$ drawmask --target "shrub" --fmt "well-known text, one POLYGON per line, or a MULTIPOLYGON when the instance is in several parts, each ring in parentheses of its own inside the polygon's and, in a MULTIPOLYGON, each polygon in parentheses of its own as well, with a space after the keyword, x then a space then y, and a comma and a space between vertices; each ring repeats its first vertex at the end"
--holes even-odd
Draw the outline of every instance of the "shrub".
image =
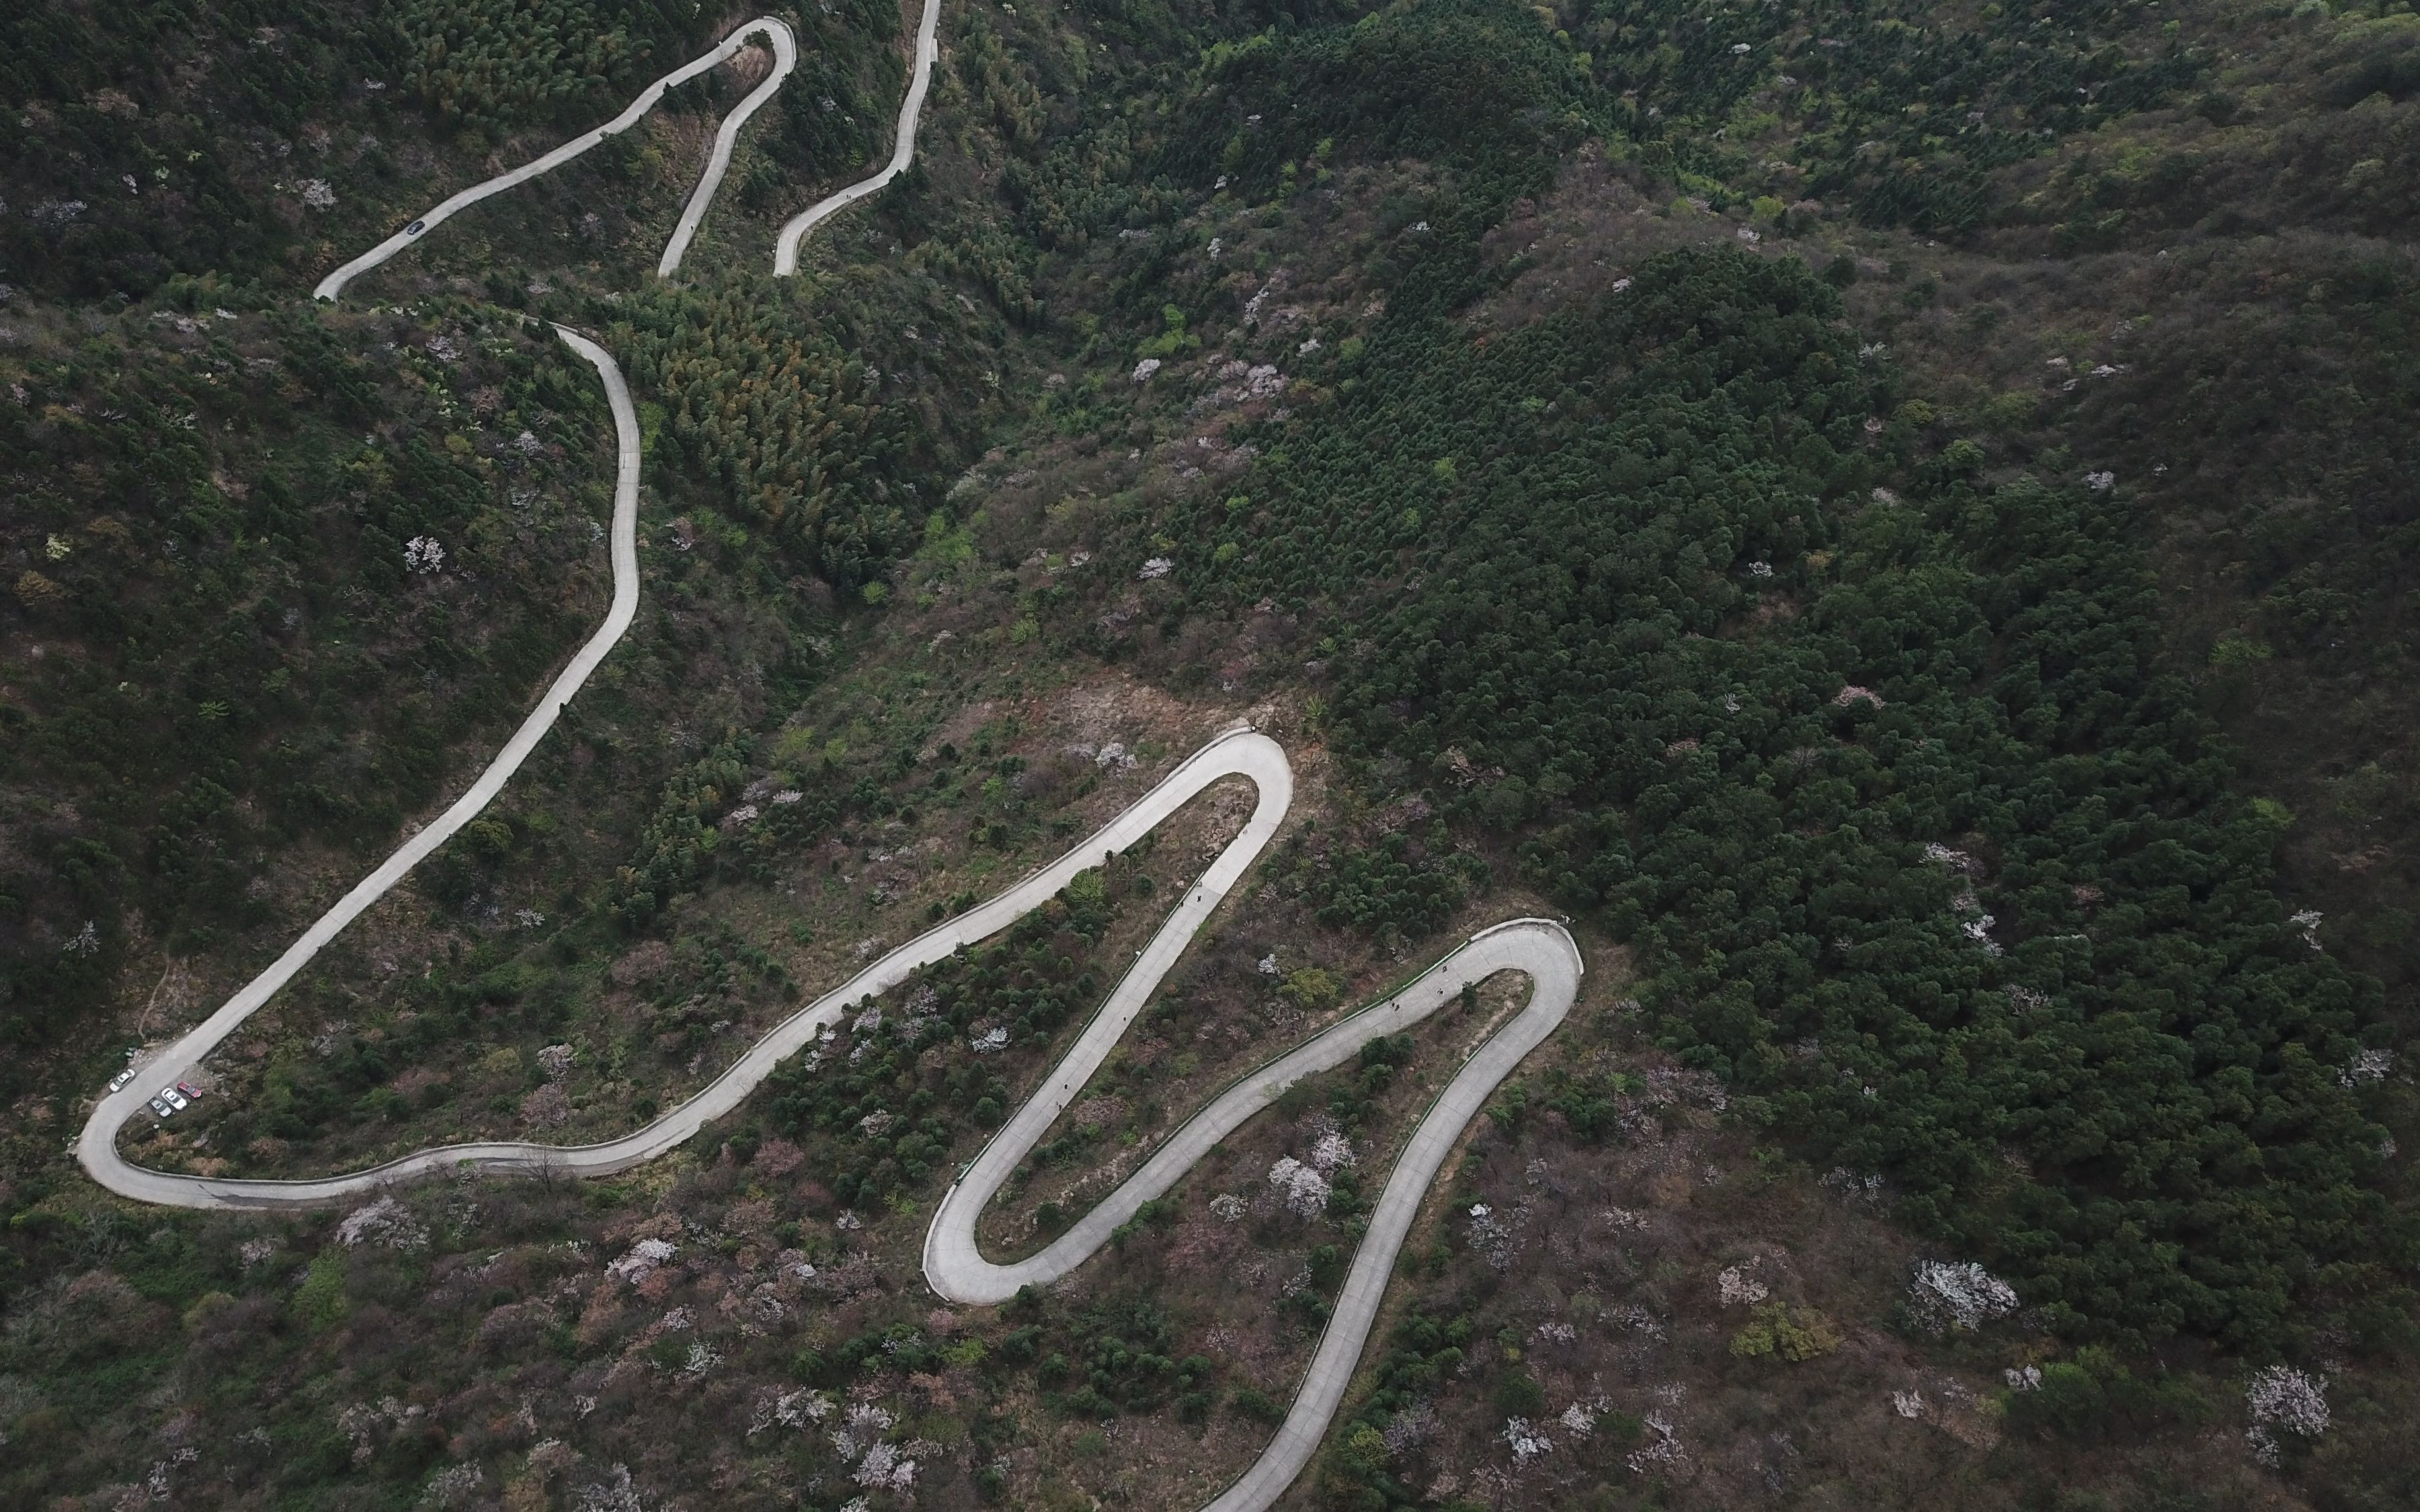
POLYGON ((2059 1362, 2042 1367, 2040 1383, 2031 1390, 2011 1394, 2007 1400, 2008 1418, 2013 1426, 2071 1436, 2099 1432, 2107 1405, 2107 1392, 2092 1372, 2072 1362, 2059 1362))
POLYGON ((340 1253, 331 1249, 313 1260, 301 1286, 295 1291, 290 1304, 295 1319, 313 1332, 324 1331, 342 1319, 349 1310, 345 1260, 340 1253))
POLYGON ((1286 1415, 1286 1408, 1264 1392, 1250 1386, 1242 1386, 1232 1393, 1229 1399, 1230 1410, 1240 1417, 1272 1426, 1281 1423, 1286 1415))
POLYGON ((1842 1342, 1838 1330, 1823 1313, 1811 1307, 1792 1306, 1775 1298, 1756 1306, 1749 1321, 1730 1341, 1730 1353, 1745 1358, 1776 1355, 1787 1362, 1802 1362, 1828 1352, 1842 1342))
POLYGON ((1317 966, 1306 966, 1285 974, 1280 988, 1280 996, 1296 1008, 1307 1012, 1321 1011, 1335 1005, 1342 996, 1342 986, 1331 972, 1317 966))
POLYGON ((1499 1377, 1492 1392, 1491 1399, 1497 1414, 1506 1417, 1534 1417, 1543 1412, 1547 1400, 1543 1386, 1525 1371, 1511 1371, 1499 1377))

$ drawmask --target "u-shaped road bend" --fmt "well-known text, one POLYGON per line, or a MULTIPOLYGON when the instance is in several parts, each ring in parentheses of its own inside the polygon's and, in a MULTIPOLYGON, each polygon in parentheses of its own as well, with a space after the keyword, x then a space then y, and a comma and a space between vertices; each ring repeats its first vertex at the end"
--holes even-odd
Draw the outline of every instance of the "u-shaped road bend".
POLYGON ((1417 1125, 1376 1201, 1355 1259, 1290 1411, 1264 1454, 1204 1512, 1258 1512, 1273 1504, 1309 1463, 1342 1402, 1378 1312, 1391 1271, 1419 1210, 1462 1131, 1512 1070, 1562 1023, 1576 996, 1586 966, 1564 926, 1543 918, 1513 919, 1483 930, 1390 997, 1357 1012, 1243 1077, 1181 1126, 1125 1182, 1045 1249, 1024 1260, 998 1265, 981 1257, 974 1233, 979 1214, 1097 1069, 1191 936, 1179 910, 1032 1100, 1022 1105, 945 1195, 927 1231, 923 1265, 929 1285, 949 1301, 997 1304, 1029 1285, 1045 1288, 1082 1265, 1148 1202, 1163 1195, 1233 1131, 1301 1079, 1343 1066, 1371 1040, 1401 1031, 1427 1018, 1470 985, 1504 970, 1530 978, 1530 1000, 1466 1060, 1417 1125))
MULTIPOLYGON (((271 966, 205 1021, 147 1063, 144 1079, 100 1100, 79 1140, 79 1159, 93 1179, 113 1191, 147 1202, 191 1208, 245 1209, 326 1204, 422 1175, 464 1167, 591 1177, 613 1174, 661 1156, 737 1108, 781 1061, 801 1051, 865 995, 884 994, 917 971, 1001 930, 1047 901, 1082 871, 1134 844, 1207 786, 1230 775, 1249 778, 1259 792, 1254 810, 1153 941, 1156 952, 1183 930, 1165 958, 1147 951, 1159 972, 1227 894, 1275 833, 1292 801, 1292 773, 1283 750, 1267 737, 1239 727, 1216 737, 1102 828, 996 897, 902 945, 776 1026, 697 1094, 640 1130, 602 1143, 564 1147, 520 1141, 484 1141, 430 1148, 360 1172, 306 1180, 218 1179, 160 1171, 129 1163, 116 1148, 116 1132, 142 1108, 153 1087, 186 1075, 294 975, 334 936, 480 809, 525 756, 602 651, 609 631, 600 631, 469 794, 354 888, 271 966)), ((625 445, 626 472, 634 472, 633 447, 625 445)), ((628 399, 617 391, 617 422, 628 399)))
MULTIPOLYGON (((425 239, 458 211, 558 168, 630 128, 656 107, 668 90, 693 79, 731 57, 752 38, 764 38, 775 55, 774 68, 720 124, 707 163, 659 258, 658 276, 668 277, 678 270, 726 173, 741 128, 777 93, 795 69, 798 56, 795 36, 786 22, 762 16, 738 25, 712 49, 651 83, 616 116, 519 167, 459 191, 367 251, 327 274, 315 288, 315 299, 335 301, 352 280, 425 239)), ((824 219, 887 186, 911 164, 921 116, 938 54, 939 0, 925 0, 918 29, 912 71, 896 125, 892 155, 882 169, 825 197, 783 224, 776 240, 776 276, 795 274, 803 238, 824 219)))

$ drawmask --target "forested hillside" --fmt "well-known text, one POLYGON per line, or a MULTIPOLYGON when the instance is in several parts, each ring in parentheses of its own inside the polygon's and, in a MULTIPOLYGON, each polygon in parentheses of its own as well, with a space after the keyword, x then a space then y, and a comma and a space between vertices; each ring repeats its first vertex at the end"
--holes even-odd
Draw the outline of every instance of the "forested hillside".
POLYGON ((647 0, 165 1, 0 16, 0 1504, 570 1508, 1198 1505, 1252 1460, 1285 1411, 1406 1131, 1522 985, 1505 977, 1279 1100, 1059 1287, 998 1308, 939 1306, 919 1268, 934 1203, 1042 1075, 1249 805, 1221 788, 1011 931, 867 1005, 675 1155, 593 1185, 447 1178, 333 1212, 186 1214, 105 1196, 68 1147, 124 1053, 196 1023, 471 779, 605 608, 613 449, 601 388, 540 322, 588 331, 628 374, 644 432, 639 620, 508 790, 216 1054, 192 1110, 127 1126, 128 1157, 194 1177, 323 1174, 449 1140, 610 1138, 687 1098, 804 999, 1057 855, 1221 726, 1248 717, 1295 761, 1296 816, 983 1220, 994 1258, 1046 1243, 1218 1088, 1502 918, 1566 918, 1590 964, 1581 1002, 1472 1127, 1408 1240, 1360 1373, 1288 1508, 2374 1509, 2416 1501, 2412 1031, 2420 1017, 2420 22, 2402 0, 1745 4, 1677 0, 945 4, 915 167, 814 231, 796 279, 769 276, 775 227, 888 158, 916 16, 861 0, 784 8, 799 67, 748 130, 679 278, 652 272, 721 117, 771 64, 749 48, 576 163, 473 208, 321 304, 316 281, 444 198, 599 121, 745 18, 647 0))
MULTIPOLYGON (((351 853, 384 840, 448 778, 449 748, 510 728, 533 683, 604 601, 594 387, 551 346, 480 309, 438 310, 331 334, 318 320, 204 281, 181 281, 156 308, 92 323, 53 361, 25 364, 7 460, 16 505, 36 530, 12 586, 24 640, 9 667, 5 778, 11 796, 10 948, 0 1037, 16 1051, 3 1085, 22 1090, 34 1051, 91 1018, 143 933, 182 957, 269 919, 262 876, 297 844, 351 853)), ((19 328, 19 339, 50 348, 52 332, 19 328)))
POLYGON ((2336 1276, 2339 1307, 2396 1309, 2409 1243, 2366 1182, 2383 1133, 2335 1083, 2378 1010, 2378 988, 2314 951, 2270 888, 2278 816, 2228 793, 2226 763, 2181 683, 2156 667, 2156 596, 2111 498, 2082 482, 1979 484, 1952 457, 1927 469, 1917 498, 1874 497, 1890 448, 1863 435, 1888 389, 1837 323, 1838 296, 1800 267, 1727 251, 1651 258, 1621 293, 1477 350, 1424 321, 1385 326, 1356 359, 1370 377, 1256 473, 1264 496, 1204 501, 1193 563, 1240 599, 1320 600, 1355 640, 1328 670, 1339 733, 1357 749, 1390 755, 1454 817, 1532 833, 1520 851, 1535 880, 1569 907, 1599 910, 1637 952, 1663 1040, 1741 1092, 1742 1116, 1790 1129, 1831 1158, 1903 1182, 1902 1219, 2008 1263, 2027 1294, 2073 1327, 2149 1337, 2190 1328, 2253 1344, 2307 1315, 2290 1277, 2336 1276), (2092 1236, 2139 1234, 2137 1251, 2092 1236))

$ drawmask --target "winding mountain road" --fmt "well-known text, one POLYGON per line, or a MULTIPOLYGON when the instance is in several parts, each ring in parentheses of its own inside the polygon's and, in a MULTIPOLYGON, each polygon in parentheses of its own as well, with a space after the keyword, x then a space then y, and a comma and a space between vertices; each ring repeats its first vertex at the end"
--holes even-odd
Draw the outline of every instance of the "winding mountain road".
POLYGON ((887 186, 911 163, 922 110, 938 55, 938 28, 940 0, 925 0, 918 34, 912 74, 896 125, 893 155, 884 168, 872 177, 834 193, 785 224, 776 239, 775 276, 790 276, 796 272, 799 248, 807 233, 828 217, 887 186))
MULTIPOLYGON (((1146 1203, 1162 1195, 1237 1128, 1295 1083, 1345 1064, 1369 1041, 1419 1023, 1468 985, 1504 969, 1527 973, 1534 981, 1530 1004, 1464 1066, 1428 1114, 1428 1122, 1449 1125, 1448 1143, 1519 1058, 1562 1022, 1585 969, 1566 930, 1549 920, 1515 919, 1483 930, 1394 995, 1339 1023, 1247 1074, 1186 1122, 1120 1186, 1051 1244, 1023 1261, 994 1265, 978 1253, 975 1230, 980 1213, 1088 1082, 1186 948, 1225 887, 1212 888, 1208 877, 1187 895, 1042 1087, 1012 1117, 943 1196, 928 1232, 923 1259, 927 1281, 947 1300, 979 1305, 1004 1303, 1025 1286, 1047 1287, 1080 1266, 1146 1203), (1518 1044, 1499 1068, 1501 1049, 1518 1044)), ((1415 1204, 1428 1182, 1423 1175, 1411 1190, 1415 1204)))
MULTIPOLYGON (((347 924, 485 805, 551 722, 574 671, 583 678, 609 640, 603 630, 466 797, 348 894, 276 963, 212 1016, 150 1061, 144 1078, 98 1103, 79 1142, 79 1158, 94 1180, 124 1196, 162 1205, 209 1209, 255 1209, 328 1204, 412 1178, 463 1167, 594 1178, 613 1174, 660 1157, 738 1107, 781 1061, 802 1051, 864 996, 885 993, 922 968, 1006 928, 1063 888, 1078 873, 1138 841, 1205 787, 1232 774, 1248 777, 1260 793, 1255 810, 1154 942, 1162 973, 1182 949, 1182 937, 1169 947, 1170 932, 1187 919, 1187 935, 1216 907, 1274 834, 1291 803, 1292 772, 1281 747, 1247 729, 1230 730, 1195 753, 1110 823, 1001 894, 892 951, 779 1025, 698 1093, 646 1126, 613 1140, 570 1147, 519 1141, 484 1141, 430 1148, 360 1172, 305 1180, 221 1179, 168 1173, 132 1165, 116 1148, 116 1132, 159 1084, 187 1074, 347 924)), ((625 478, 635 497, 635 422, 625 429, 625 478)), ((617 424, 623 420, 629 399, 601 352, 595 354, 616 393, 617 424)))
POLYGON ((1469 1057, 1417 1126, 1374 1205, 1356 1257, 1290 1411, 1266 1450, 1205 1512, 1259 1512, 1274 1504, 1309 1463, 1350 1385, 1399 1253, 1430 1187, 1463 1130, 1518 1063, 1561 1024, 1575 997, 1586 967, 1573 938, 1559 922, 1518 918, 1483 930, 1395 995, 1340 1022, 1244 1077, 1187 1121, 1122 1184, 1047 1247, 1023 1261, 995 1265, 979 1254, 974 1230, 980 1213, 1098 1068, 1200 926, 1187 917, 1207 891, 1207 876, 1180 906, 1040 1089, 1011 1119, 945 1195, 927 1231, 923 1265, 929 1285, 947 1300, 970 1304, 1004 1303, 1026 1285, 1047 1286, 1082 1265, 1148 1202, 1165 1193, 1233 1131, 1301 1079, 1343 1066, 1371 1040, 1405 1030, 1456 997, 1461 988, 1505 970, 1524 973, 1532 980, 1530 1001, 1469 1057))
POLYGON ((340 1183, 210 1182, 132 1165, 118 1153, 115 1140, 121 1125, 142 1109, 155 1088, 191 1074, 210 1053, 301 971, 325 946, 488 806, 551 729, 569 702, 630 626, 639 602, 636 532, 642 440, 635 408, 619 366, 600 346, 575 332, 556 326, 560 337, 597 369, 606 387, 617 440, 616 485, 610 547, 614 592, 605 619, 550 687, 538 704, 465 793, 348 892, 281 955, 203 1022, 147 1061, 143 1077, 97 1103, 79 1137, 78 1157, 87 1173, 108 1189, 139 1200, 179 1207, 256 1207, 294 1201, 328 1200, 359 1189, 340 1183), (328 1187, 317 1196, 290 1191, 289 1187, 328 1187), (260 1189, 247 1198, 240 1189, 260 1189))
MULTIPOLYGON (((1565 1018, 1586 968, 1571 934, 1552 920, 1517 918, 1482 931, 1399 991, 1246 1074, 1187 1121, 1116 1190, 1038 1255, 1001 1265, 983 1258, 974 1237, 979 1214, 1101 1065, 1155 991, 1278 831, 1293 801, 1291 764, 1275 741, 1239 726, 1213 739, 1106 825, 996 897, 892 951, 773 1028, 706 1088, 641 1130, 584 1147, 494 1140, 432 1147, 360 1172, 303 1180, 216 1179, 159 1171, 125 1160, 116 1136, 160 1084, 187 1076, 337 935, 489 804, 631 625, 640 597, 635 538, 642 443, 635 407, 618 365, 594 340, 558 325, 559 336, 598 371, 614 420, 618 457, 611 545, 614 594, 607 616, 471 788, 319 917, 279 958, 201 1023, 147 1060, 142 1078, 97 1102, 78 1138, 78 1160, 97 1183, 132 1199, 181 1208, 257 1210, 335 1203, 424 1175, 467 1168, 582 1177, 608 1176, 661 1157, 739 1107, 781 1062, 806 1048, 866 996, 881 995, 959 949, 996 934, 1057 894, 1080 872, 1139 841, 1208 786, 1233 775, 1249 779, 1258 794, 1250 817, 1186 893, 1067 1053, 944 1195, 926 1235, 923 1268, 933 1289, 953 1302, 989 1304, 1067 1275, 1236 1129, 1298 1081, 1345 1064, 1367 1041, 1419 1023, 1470 984, 1507 970, 1530 978, 1530 1000, 1466 1060, 1422 1118, 1390 1172, 1309 1369, 1286 1417, 1262 1456, 1203 1512, 1264 1512, 1308 1466, 1348 1389, 1401 1248, 1443 1163, 1487 1097, 1565 1018)), ((728 169, 738 132, 796 69, 796 39, 784 22, 762 17, 738 26, 713 50, 650 85, 619 116, 521 167, 460 192, 321 281, 314 295, 327 301, 464 208, 566 163, 639 121, 670 89, 717 66, 759 36, 772 48, 776 66, 720 125, 708 162, 659 261, 659 277, 676 272, 728 169)), ((938 49, 939 0, 926 0, 890 162, 784 224, 776 241, 776 275, 795 273, 802 239, 826 218, 887 186, 908 167, 938 49)))
MULTIPOLYGON (((659 260, 658 276, 668 277, 678 270, 726 173, 740 130, 792 75, 798 60, 796 38, 786 22, 762 16, 736 27, 715 48, 653 82, 617 116, 524 164, 457 193, 377 245, 326 275, 313 291, 317 300, 335 301, 353 279, 378 267, 422 239, 460 210, 558 168, 630 128, 656 107, 667 91, 698 76, 735 55, 752 38, 763 38, 774 52, 775 67, 720 124, 707 164, 659 260)), ((886 187, 911 164, 921 115, 937 60, 940 0, 925 0, 919 26, 912 73, 896 126, 893 153, 881 171, 833 193, 784 224, 776 240, 775 274, 785 277, 796 273, 801 243, 812 229, 831 215, 886 187)))

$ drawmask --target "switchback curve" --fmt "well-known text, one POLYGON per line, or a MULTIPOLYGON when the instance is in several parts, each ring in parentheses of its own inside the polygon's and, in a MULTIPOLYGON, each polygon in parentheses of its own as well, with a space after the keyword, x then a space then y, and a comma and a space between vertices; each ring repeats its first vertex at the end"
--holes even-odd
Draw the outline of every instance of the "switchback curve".
MULTIPOLYGON (((739 131, 775 95, 795 69, 798 57, 795 36, 786 22, 762 16, 738 25, 714 48, 649 84, 617 116, 519 167, 458 192, 377 245, 326 275, 313 291, 316 300, 335 301, 354 278, 385 263, 464 208, 560 167, 636 124, 659 103, 665 92, 711 69, 737 53, 751 37, 763 37, 775 54, 775 67, 720 124, 709 159, 659 261, 659 277, 669 277, 678 269, 727 171, 739 131)), ((898 119, 892 155, 881 170, 826 197, 785 224, 776 239, 776 276, 794 275, 804 236, 823 220, 888 185, 912 162, 916 135, 938 53, 939 0, 924 0, 910 80, 898 119)))
POLYGON ((1025 1260, 999 1265, 982 1258, 974 1238, 978 1215, 1097 1069, 1190 937, 1173 916, 1068 1054, 946 1193, 928 1229, 923 1264, 929 1286, 947 1300, 970 1304, 1003 1303, 1027 1285, 1046 1286, 1082 1265, 1149 1201, 1165 1193, 1232 1132, 1301 1079, 1344 1065, 1363 1044, 1422 1021, 1468 985, 1508 969, 1530 977, 1530 1000, 1466 1060, 1415 1129, 1378 1197, 1352 1266, 1288 1413, 1263 1455, 1203 1512, 1260 1512, 1273 1504, 1309 1464, 1351 1383, 1395 1263, 1424 1198, 1464 1128, 1518 1063, 1561 1024, 1576 995, 1585 965, 1574 939, 1559 922, 1534 918, 1511 919, 1481 932, 1391 996, 1340 1022, 1239 1080, 1179 1128, 1123 1183, 1050 1245, 1025 1260))
MULTIPOLYGON (((483 1141, 429 1148, 363 1171, 312 1180, 218 1179, 165 1172, 133 1165, 116 1149, 116 1133, 160 1084, 186 1074, 288 980, 334 935, 485 805, 559 713, 562 702, 611 643, 601 630, 473 790, 349 893, 270 967, 210 1017, 148 1063, 145 1078, 100 1100, 79 1137, 78 1159, 97 1182, 124 1196, 155 1204, 203 1209, 261 1209, 328 1204, 427 1174, 466 1167, 583 1177, 611 1175, 660 1157, 738 1107, 781 1061, 801 1051, 864 996, 882 994, 961 947, 995 934, 1052 897, 1082 871, 1135 843, 1210 784, 1233 774, 1250 779, 1259 793, 1253 813, 1187 894, 1154 943, 1155 982, 1275 834, 1292 802, 1292 770, 1281 748, 1267 737, 1239 727, 1212 740, 1105 826, 1001 894, 892 951, 773 1028, 705 1088, 644 1127, 613 1140, 570 1148, 521 1141, 483 1141)), ((635 420, 625 432, 626 476, 635 498, 635 420)), ((629 400, 616 380, 618 424, 629 400)))

